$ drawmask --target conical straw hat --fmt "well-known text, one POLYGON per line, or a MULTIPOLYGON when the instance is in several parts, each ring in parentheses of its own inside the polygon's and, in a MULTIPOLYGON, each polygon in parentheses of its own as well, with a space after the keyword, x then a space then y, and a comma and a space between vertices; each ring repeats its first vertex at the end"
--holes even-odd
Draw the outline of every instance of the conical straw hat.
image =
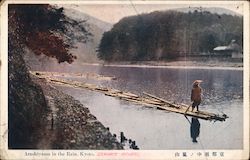
POLYGON ((198 84, 204 81, 200 80, 196 80, 192 83, 194 84, 198 84))

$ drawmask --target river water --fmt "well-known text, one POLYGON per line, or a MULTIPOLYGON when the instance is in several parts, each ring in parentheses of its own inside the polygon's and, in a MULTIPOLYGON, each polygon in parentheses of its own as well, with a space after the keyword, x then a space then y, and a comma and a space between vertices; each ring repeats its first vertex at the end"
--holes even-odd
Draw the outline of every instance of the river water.
MULTIPOLYGON (((126 137, 136 141, 136 143, 140 149, 149 150, 184 149, 243 149, 243 70, 222 69, 224 68, 213 69, 205 68, 201 69, 197 68, 165 68, 158 67, 154 68, 146 67, 135 67, 95 66, 87 65, 80 68, 73 68, 63 71, 70 72, 92 72, 103 75, 110 76, 115 76, 118 80, 104 81, 100 81, 88 80, 88 82, 125 91, 129 91, 136 94, 141 95, 146 92, 176 103, 183 103, 190 104, 190 94, 192 86, 192 82, 197 79, 203 80, 201 86, 203 89, 203 101, 199 109, 221 114, 224 113, 230 117, 224 122, 216 122, 193 119, 190 117, 185 118, 183 115, 154 109, 124 101, 98 93, 81 89, 67 87, 57 86, 57 88, 72 96, 87 106, 90 110, 105 127, 109 127, 111 132, 119 138, 120 132, 124 132, 126 137)), ((83 79, 76 79, 82 82, 83 79)))

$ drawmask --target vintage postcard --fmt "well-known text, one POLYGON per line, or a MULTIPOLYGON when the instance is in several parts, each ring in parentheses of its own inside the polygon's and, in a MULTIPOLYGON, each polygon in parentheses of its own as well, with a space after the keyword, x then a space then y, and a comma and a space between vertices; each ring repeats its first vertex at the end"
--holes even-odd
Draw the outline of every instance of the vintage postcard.
POLYGON ((0 43, 1 51, 1 77, 0 144, 0 159, 7 160, 69 159, 73 160, 88 159, 152 159, 249 159, 249 1, 167 1, 133 0, 107 1, 34 1, 5 0, 1 2, 1 39, 0 43))

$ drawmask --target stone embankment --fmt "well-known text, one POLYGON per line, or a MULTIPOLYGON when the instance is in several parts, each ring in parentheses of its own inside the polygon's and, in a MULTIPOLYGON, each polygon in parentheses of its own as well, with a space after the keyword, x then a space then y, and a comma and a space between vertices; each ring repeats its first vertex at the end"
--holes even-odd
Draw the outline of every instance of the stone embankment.
POLYGON ((36 78, 32 76, 34 82, 40 85, 46 98, 47 103, 50 108, 47 114, 47 117, 44 121, 44 127, 37 131, 37 136, 39 141, 36 148, 47 149, 81 149, 85 150, 90 149, 106 149, 104 150, 113 149, 123 149, 122 145, 117 140, 110 132, 107 128, 106 128, 97 120, 95 116, 90 113, 88 108, 72 97, 59 91, 44 80, 36 78))

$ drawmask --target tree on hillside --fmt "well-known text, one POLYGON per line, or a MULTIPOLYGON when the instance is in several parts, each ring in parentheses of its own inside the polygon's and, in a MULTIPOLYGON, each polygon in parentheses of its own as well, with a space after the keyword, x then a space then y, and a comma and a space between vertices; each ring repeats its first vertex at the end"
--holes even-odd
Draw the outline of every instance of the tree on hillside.
POLYGON ((63 8, 56 8, 50 5, 29 5, 9 4, 8 13, 8 134, 8 144, 9 148, 35 148, 34 140, 36 142, 39 140, 34 139, 34 134, 39 127, 44 117, 43 117, 48 110, 44 95, 41 89, 37 84, 33 83, 29 75, 28 70, 25 64, 23 57, 25 51, 24 48, 29 48, 34 53, 38 55, 43 54, 49 57, 53 57, 57 59, 59 63, 64 62, 72 63, 76 57, 69 52, 70 48, 74 47, 75 42, 80 41, 84 42, 87 41, 90 34, 81 24, 85 22, 78 22, 69 18, 64 15, 63 8), (75 31, 80 31, 76 33, 75 31))
POLYGON ((59 63, 64 62, 72 63, 77 57, 69 53, 69 49, 73 48, 75 43, 78 41, 82 42, 86 42, 91 34, 88 32, 84 26, 85 21, 79 22, 68 17, 64 15, 64 8, 57 8, 47 4, 43 5, 29 4, 28 5, 22 4, 16 4, 18 5, 11 4, 8 11, 9 21, 10 34, 14 37, 18 37, 18 43, 22 44, 26 46, 33 51, 37 55, 43 54, 47 56, 56 58, 59 63))

